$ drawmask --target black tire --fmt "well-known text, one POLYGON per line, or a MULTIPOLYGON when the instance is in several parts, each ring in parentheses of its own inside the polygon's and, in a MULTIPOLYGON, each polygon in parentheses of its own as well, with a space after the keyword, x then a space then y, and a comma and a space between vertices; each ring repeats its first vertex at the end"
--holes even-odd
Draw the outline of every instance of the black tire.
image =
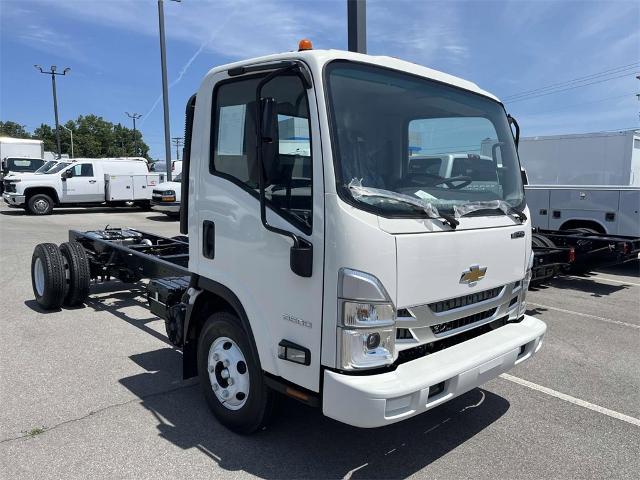
POLYGON ((540 238, 541 236, 537 234, 533 234, 532 237, 532 246, 540 248, 541 247, 545 247, 545 245, 540 238))
MULTIPOLYGON (((239 318, 227 312, 219 312, 211 315, 202 328, 198 342, 197 358, 198 362, 198 373, 204 396, 211 410, 220 423, 236 433, 247 434, 260 429, 266 425, 272 414, 274 406, 275 392, 265 384, 259 361, 255 356, 248 337, 240 325, 239 318), (209 375, 208 366, 209 352, 216 339, 226 337, 234 342, 241 351, 246 362, 243 369, 245 375, 249 374, 249 392, 246 396, 246 401, 238 410, 232 410, 224 405, 213 390, 214 386, 209 375)), ((236 373, 242 371, 239 366, 236 373)))
POLYGON ((64 265, 64 261, 58 246, 52 243, 41 243, 36 246, 32 258, 31 267, 32 287, 37 302, 44 310, 52 310, 60 308, 65 295, 66 285, 64 265))
POLYGON ((89 294, 90 284, 90 268, 88 258, 84 249, 80 243, 76 242, 66 242, 60 245, 60 250, 66 262, 65 267, 66 272, 65 279, 67 283, 66 294, 64 298, 63 305, 71 307, 82 304, 87 298, 89 294))
POLYGON ((556 248, 556 246, 554 242, 550 239, 547 237, 543 235, 540 235, 540 241, 545 245, 542 245, 551 248, 556 248))
POLYGON ((34 215, 47 215, 51 214, 53 209, 54 203, 51 197, 45 194, 39 193, 41 194, 35 194, 30 197, 27 202, 27 207, 29 212, 34 215))

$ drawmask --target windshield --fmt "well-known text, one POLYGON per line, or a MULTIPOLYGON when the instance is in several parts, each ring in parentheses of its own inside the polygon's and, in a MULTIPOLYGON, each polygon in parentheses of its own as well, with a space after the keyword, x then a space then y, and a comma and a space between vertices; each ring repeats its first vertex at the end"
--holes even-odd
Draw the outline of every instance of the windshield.
POLYGON ((331 107, 332 129, 337 180, 341 196, 352 203, 386 216, 416 216, 424 213, 408 203, 376 195, 354 195, 353 180, 362 186, 399 194, 427 203, 439 211, 453 213, 460 207, 470 204, 496 205, 496 201, 505 202, 511 207, 522 208, 524 199, 519 163, 512 135, 503 106, 492 99, 451 86, 389 69, 343 61, 334 61, 327 66, 328 99, 331 107))
POLYGON ((45 173, 49 174, 56 173, 67 167, 71 165, 71 163, 69 162, 60 162, 60 163, 52 168, 45 173))
POLYGON ((53 160, 45 162, 40 168, 39 168, 34 172, 37 173, 53 173, 47 171, 50 169, 58 163, 58 161, 53 160))

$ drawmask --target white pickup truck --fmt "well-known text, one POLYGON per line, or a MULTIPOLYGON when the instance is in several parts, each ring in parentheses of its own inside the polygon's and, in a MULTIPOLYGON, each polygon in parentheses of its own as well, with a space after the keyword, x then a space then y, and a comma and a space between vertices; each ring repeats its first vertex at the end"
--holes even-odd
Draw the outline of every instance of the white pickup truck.
POLYGON ((158 211, 170 216, 179 216, 180 212, 181 188, 182 176, 181 172, 173 178, 173 181, 161 183, 157 188, 153 189, 151 203, 152 210, 158 211))
POLYGON ((145 207, 150 205, 152 189, 161 182, 159 174, 150 173, 146 162, 142 159, 81 159, 70 162, 60 162, 43 175, 37 174, 12 176, 4 180, 4 188, 3 199, 8 206, 23 208, 35 215, 49 215, 55 206, 124 205, 127 201, 145 207))

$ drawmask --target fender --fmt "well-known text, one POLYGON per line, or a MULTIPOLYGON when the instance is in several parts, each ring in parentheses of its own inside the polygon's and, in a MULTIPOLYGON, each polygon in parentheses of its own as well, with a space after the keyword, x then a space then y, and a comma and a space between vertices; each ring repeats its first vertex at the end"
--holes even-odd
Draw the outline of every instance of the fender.
POLYGON ((192 324, 192 318, 199 312, 194 312, 194 306, 198 303, 197 299, 203 292, 207 292, 217 297, 230 306, 233 311, 239 318, 241 326, 248 336, 254 357, 258 362, 260 367, 260 358, 248 317, 242 304, 234 292, 225 286, 210 279, 194 274, 191 278, 190 286, 189 290, 193 289, 200 290, 195 295, 194 301, 188 301, 184 324, 184 337, 185 341, 183 349, 183 378, 186 379, 197 375, 197 351, 198 337, 192 338, 191 331, 198 326, 192 324))

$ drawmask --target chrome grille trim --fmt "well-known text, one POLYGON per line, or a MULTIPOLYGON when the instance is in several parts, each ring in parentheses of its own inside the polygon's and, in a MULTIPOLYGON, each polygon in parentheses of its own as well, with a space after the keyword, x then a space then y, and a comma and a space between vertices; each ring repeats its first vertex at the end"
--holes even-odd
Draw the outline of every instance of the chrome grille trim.
POLYGON ((511 304, 513 298, 522 295, 522 281, 511 282, 511 283, 471 294, 419 305, 400 307, 397 312, 396 327, 400 330, 408 330, 408 332, 402 332, 401 336, 396 335, 396 347, 399 351, 421 345, 438 341, 478 327, 504 317, 508 320, 515 320, 517 314, 518 302, 511 304), (457 300, 464 297, 464 301, 457 300), (440 307, 433 306, 440 303, 440 307))
POLYGON ((446 312, 455 309, 492 299, 498 296, 504 287, 500 286, 495 288, 474 293, 467 295, 432 303, 429 304, 429 308, 436 313, 446 312))

